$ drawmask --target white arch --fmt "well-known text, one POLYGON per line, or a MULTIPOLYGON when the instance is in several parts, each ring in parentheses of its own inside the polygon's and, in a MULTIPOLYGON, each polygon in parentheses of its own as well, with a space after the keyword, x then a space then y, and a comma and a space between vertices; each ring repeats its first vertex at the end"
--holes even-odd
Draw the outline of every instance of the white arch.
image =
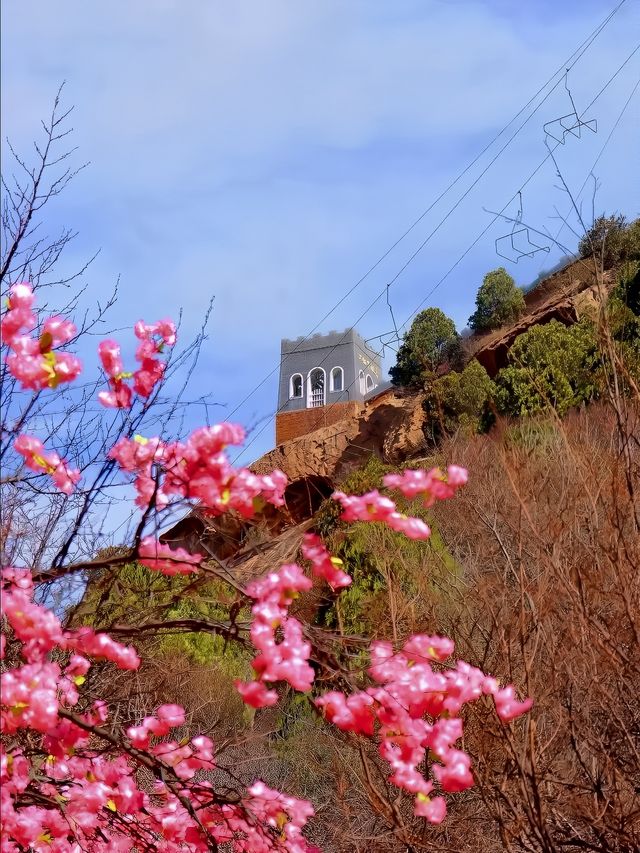
POLYGON ((360 392, 363 396, 365 393, 365 382, 364 371, 360 369, 359 374, 359 384, 360 392))
POLYGON ((289 395, 290 399, 301 398, 303 397, 303 388, 304 382, 302 374, 298 373, 294 373, 290 378, 289 389, 289 395), (299 383, 295 381, 299 379, 299 383))
POLYGON ((330 375, 330 392, 340 392, 344 390, 344 369, 340 366, 336 366, 332 368, 330 375))
POLYGON ((367 392, 374 389, 375 385, 375 383, 373 379, 370 374, 367 374, 366 379, 366 390, 367 392))
POLYGON ((309 371, 307 378, 307 407, 310 408, 324 406, 326 401, 326 377, 325 370, 321 367, 315 367, 309 371))

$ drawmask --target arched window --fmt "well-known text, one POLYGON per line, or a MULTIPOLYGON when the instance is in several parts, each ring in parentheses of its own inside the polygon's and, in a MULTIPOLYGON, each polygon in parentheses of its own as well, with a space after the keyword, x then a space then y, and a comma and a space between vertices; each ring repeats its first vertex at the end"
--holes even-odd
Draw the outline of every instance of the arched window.
POLYGON ((375 387, 374 379, 370 376, 372 375, 367 374, 366 379, 366 390, 367 392, 371 390, 375 387))
POLYGON ((303 378, 301 374, 293 374, 290 380, 290 385, 289 394, 290 398, 301 398, 303 395, 303 378))
POLYGON ((337 366, 332 369, 330 375, 330 392, 339 392, 343 391, 344 387, 344 375, 342 367, 337 366))
POLYGON ((324 369, 318 367, 309 372, 307 382, 307 407, 321 407, 325 405, 325 373, 324 369))
POLYGON ((360 392, 363 396, 365 393, 365 380, 364 373, 361 369, 359 372, 359 384, 360 392))

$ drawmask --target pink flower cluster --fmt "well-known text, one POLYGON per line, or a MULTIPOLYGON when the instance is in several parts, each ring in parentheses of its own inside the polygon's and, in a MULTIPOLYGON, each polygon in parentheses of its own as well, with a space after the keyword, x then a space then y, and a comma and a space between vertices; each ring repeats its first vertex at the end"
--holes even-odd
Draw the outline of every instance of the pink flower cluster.
POLYGON ((284 853, 320 853, 303 839, 302 830, 314 810, 309 802, 281 794, 256 780, 239 803, 227 803, 216 795, 211 783, 197 777, 198 773, 216 768, 212 741, 203 735, 180 741, 167 739, 173 729, 186 723, 182 706, 165 704, 121 735, 119 746, 113 746, 117 730, 103 728, 108 719, 107 705, 99 699, 87 712, 73 711, 90 667, 89 660, 75 651, 112 660, 121 668, 136 668, 140 662, 135 652, 88 628, 65 633, 55 615, 32 601, 33 587, 29 571, 5 568, 2 573, 3 586, 2 611, 19 645, 23 662, 2 672, 1 729, 5 737, 21 732, 27 735, 28 753, 16 744, 0 746, 0 807, 2 815, 2 852, 13 853, 24 850, 76 853, 83 849, 95 853, 127 853, 132 849, 170 853, 206 853, 215 844, 229 843, 235 853, 280 850, 284 853), (158 771, 152 792, 138 780, 137 770, 151 761, 158 771), (66 665, 48 660, 50 652, 60 661, 63 652, 73 650, 66 665), (109 743, 110 749, 94 748, 109 743))
POLYGON ((29 663, 41 663, 52 649, 57 648, 79 652, 114 662, 122 669, 137 669, 140 661, 134 649, 116 642, 104 633, 97 633, 89 627, 83 627, 70 631, 65 631, 57 617, 46 608, 33 602, 33 585, 30 572, 26 569, 12 568, 3 568, 2 573, 2 580, 5 587, 2 597, 2 612, 11 626, 16 637, 23 645, 22 654, 29 663))
POLYGON ((56 453, 46 451, 41 441, 34 437, 22 434, 15 439, 14 449, 23 456, 27 467, 36 472, 50 475, 56 488, 66 494, 71 494, 75 486, 79 482, 81 475, 79 470, 70 468, 56 453))
POLYGON ((180 574, 187 574, 195 572, 204 558, 202 554, 192 554, 181 548, 172 549, 167 545, 160 542, 151 537, 146 537, 141 540, 138 550, 139 563, 154 570, 159 571, 168 576, 180 574))
POLYGON ((76 334, 76 327, 68 320, 55 316, 47 318, 38 337, 22 333, 32 331, 38 322, 32 311, 35 299, 31 286, 27 283, 16 283, 9 290, 8 309, 1 321, 2 342, 12 350, 6 359, 8 370, 21 384, 22 388, 38 391, 48 387, 56 388, 59 384, 72 381, 80 374, 82 367, 80 361, 73 354, 57 352, 56 348, 68 343, 76 334))
POLYGON ((306 533, 303 539, 302 550, 303 557, 311 562, 313 572, 316 576, 324 578, 329 585, 334 591, 350 585, 352 581, 350 576, 339 568, 343 564, 341 559, 331 556, 324 546, 320 537, 312 533, 306 533))
POLYGON ((60 706, 59 695, 69 704, 76 704, 78 697, 75 678, 83 677, 88 667, 88 661, 82 656, 73 653, 69 664, 64 673, 58 663, 49 662, 46 657, 54 648, 78 652, 113 661, 123 669, 136 669, 140 662, 135 650, 117 643, 105 634, 96 633, 88 627, 72 631, 64 631, 57 617, 47 609, 32 602, 33 586, 30 573, 24 569, 7 568, 2 570, 2 580, 5 587, 2 596, 2 613, 22 646, 22 655, 26 662, 24 666, 4 672, 0 678, 3 707, 0 716, 1 731, 10 733, 26 727, 47 733, 57 720, 60 706))
POLYGON ((277 470, 268 475, 257 475, 246 469, 234 469, 224 451, 227 446, 241 444, 244 439, 244 430, 237 425, 222 423, 217 425, 198 429, 184 442, 163 443, 158 437, 149 439, 137 436, 133 439, 123 438, 112 448, 109 454, 123 470, 136 475, 134 485, 138 494, 135 502, 144 509, 155 496, 156 506, 167 506, 171 495, 197 500, 202 508, 216 515, 234 509, 247 518, 255 513, 256 499, 261 498, 277 506, 284 505, 284 490, 287 484, 286 476, 277 470))
MULTIPOLYGON (((427 539, 431 532, 427 524, 420 519, 406 516, 398 511, 395 503, 377 490, 373 490, 361 496, 348 495, 338 490, 331 497, 340 503, 344 509, 340 519, 349 522, 359 521, 382 522, 395 531, 404 533, 410 539, 427 539)), ((432 506, 435 501, 452 497, 460 487, 467 482, 467 470, 458 466, 450 465, 446 477, 437 467, 427 472, 423 470, 407 470, 400 474, 391 474, 384 476, 383 483, 386 487, 400 490, 404 496, 410 499, 422 494, 426 507, 432 506)))
POLYGON ((297 564, 285 564, 280 570, 250 584, 246 593, 255 600, 252 610, 253 619, 250 630, 252 643, 260 653, 251 663, 256 673, 256 680, 246 683, 237 680, 236 686, 245 703, 257 708, 276 704, 278 697, 277 692, 267 685, 286 680, 294 689, 305 692, 311 688, 315 674, 308 662, 312 647, 304 641, 302 626, 298 620, 288 615, 288 609, 300 592, 311 588, 312 583, 297 564), (276 631, 281 632, 282 638, 279 642, 276 631))
MULTIPOLYGON (((268 826, 279 835, 285 845, 285 849, 293 851, 298 850, 305 853, 320 853, 317 847, 308 845, 302 834, 302 830, 310 817, 314 815, 313 806, 307 801, 284 795, 278 791, 267 787, 263 782, 257 781, 248 789, 249 797, 244 801, 247 808, 259 820, 260 824, 268 826)), ((273 848, 264 845, 257 839, 257 845, 246 849, 266 853, 273 848)))
POLYGON ((347 495, 340 491, 333 492, 332 498, 340 503, 344 509, 340 519, 349 522, 359 521, 374 522, 382 522, 395 531, 404 533, 410 539, 427 539, 430 535, 430 528, 420 519, 406 516, 398 511, 395 503, 389 498, 380 494, 379 490, 373 490, 361 496, 347 495))
POLYGON ((155 715, 145 717, 140 725, 129 727, 126 731, 127 737, 135 748, 148 751, 161 759, 163 763, 171 767, 180 779, 191 779, 198 770, 211 770, 215 768, 213 749, 213 743, 210 738, 202 735, 197 736, 187 743, 179 743, 175 741, 164 741, 151 745, 152 736, 158 738, 168 735, 172 729, 184 725, 185 721, 184 709, 178 705, 161 705, 156 710, 155 715))
POLYGON ((173 346, 176 341, 176 328, 172 321, 164 320, 154 324, 146 324, 140 321, 135 324, 134 332, 140 343, 136 350, 135 357, 140 366, 134 372, 125 372, 119 344, 111 339, 102 340, 98 347, 98 353, 104 370, 109 382, 110 390, 99 392, 98 399, 105 407, 116 408, 131 408, 134 392, 145 399, 149 397, 157 383, 162 379, 167 364, 156 357, 168 346, 173 346), (128 379, 133 379, 133 385, 126 384, 128 379))
POLYGON ((388 474, 383 477, 383 483, 388 488, 397 489, 410 500, 422 494, 426 507, 432 506, 436 500, 442 500, 453 497, 458 489, 467 483, 469 473, 461 466, 451 465, 447 469, 446 475, 438 468, 433 468, 427 472, 421 469, 415 470, 406 470, 400 474, 388 474))
POLYGON ((435 636, 415 635, 407 641, 400 652, 395 653, 389 642, 372 643, 369 674, 379 684, 348 696, 338 691, 327 693, 315 701, 328 720, 342 730, 371 737, 378 727, 380 755, 390 764, 389 782, 415 796, 414 812, 433 823, 440 823, 446 815, 446 803, 442 796, 432 797, 435 779, 445 793, 462 791, 474 784, 469 755, 454 745, 463 735, 463 724, 459 714, 465 704, 487 694, 493 696, 498 716, 504 721, 512 720, 529 710, 533 703, 531 698, 519 703, 511 686, 501 690, 496 680, 461 660, 454 667, 434 669, 433 664, 443 662, 453 653, 453 643, 449 639, 435 636), (428 750, 436 759, 429 765, 433 780, 417 768, 424 765, 428 750))

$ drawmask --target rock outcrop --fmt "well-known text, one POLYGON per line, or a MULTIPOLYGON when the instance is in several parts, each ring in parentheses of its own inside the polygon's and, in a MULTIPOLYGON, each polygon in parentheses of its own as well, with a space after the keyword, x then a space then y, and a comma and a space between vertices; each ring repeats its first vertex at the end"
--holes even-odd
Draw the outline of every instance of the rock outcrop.
POLYGON ((391 387, 378 397, 367 402, 361 414, 284 443, 267 453, 249 467, 257 473, 265 473, 279 467, 292 482, 313 475, 334 481, 361 464, 372 454, 390 462, 398 462, 424 451, 422 394, 405 394, 391 387))
MULTIPOLYGON (((473 335, 466 340, 465 347, 469 359, 476 358, 492 378, 508 363, 508 352, 516 338, 534 326, 546 323, 554 319, 566 325, 573 324, 586 314, 596 312, 601 300, 601 286, 589 262, 581 260, 572 263, 543 281, 536 288, 525 295, 527 311, 517 322, 484 335, 473 335)), ((605 271, 602 277, 602 284, 605 294, 609 292, 616 279, 615 270, 605 271)))

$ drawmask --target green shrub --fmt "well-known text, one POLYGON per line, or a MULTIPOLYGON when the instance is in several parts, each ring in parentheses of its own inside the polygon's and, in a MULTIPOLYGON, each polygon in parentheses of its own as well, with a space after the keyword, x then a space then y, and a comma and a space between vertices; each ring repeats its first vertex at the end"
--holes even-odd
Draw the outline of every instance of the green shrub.
MULTIPOLYGON (((140 600, 145 602, 144 614, 155 621, 183 619, 226 620, 235 595, 227 584, 214 580, 199 584, 196 590, 185 591, 194 582, 191 576, 167 576, 134 562, 109 568, 90 581, 80 604, 73 615, 73 625, 88 624, 94 627, 104 627, 117 622, 135 625, 140 618, 140 600)), ((151 640, 146 657, 158 657, 180 655, 193 664, 209 664, 215 661, 217 668, 230 677, 245 677, 250 673, 248 652, 235 643, 226 643, 221 636, 205 632, 187 632, 174 634, 159 634, 151 640)))
POLYGON ((516 285, 514 280, 503 266, 485 275, 476 297, 476 310, 469 319, 469 325, 476 332, 486 332, 518 319, 526 308, 523 293, 516 285))
POLYGON ((582 258, 588 258, 594 255, 601 260, 604 269, 608 269, 622 262, 631 261, 640 259, 640 218, 629 224, 624 215, 618 213, 607 217, 603 214, 595 220, 593 225, 579 242, 579 253, 582 258))
POLYGON ((474 358, 461 373, 452 372, 434 381, 428 391, 423 405, 426 415, 425 432, 433 441, 437 441, 443 434, 452 433, 460 429, 469 434, 487 431, 492 421, 490 404, 495 395, 495 386, 484 368, 474 358))
POLYGON ((517 338, 509 353, 509 366, 501 370, 496 378, 496 404, 501 413, 516 416, 527 416, 553 407, 561 417, 570 408, 598 396, 601 377, 600 362, 594 326, 585 320, 568 328, 553 319, 547 324, 535 326, 517 338))
POLYGON ((405 386, 423 386, 425 381, 442 365, 447 364, 454 367, 459 364, 461 356, 460 339, 453 321, 437 308, 428 308, 417 315, 409 331, 405 334, 403 342, 398 351, 396 364, 390 370, 391 381, 394 385, 405 386))
POLYGON ((563 440, 556 422, 550 419, 532 417, 522 419, 508 426, 504 434, 504 443, 507 448, 521 450, 528 456, 535 454, 547 455, 561 448, 563 440))
POLYGON ((640 261, 629 261, 623 267, 620 272, 618 283, 612 294, 610 302, 618 302, 623 305, 637 317, 640 317, 640 261))
MULTIPOLYGON (((364 465, 351 472, 338 483, 338 488, 348 494, 362 494, 381 487, 383 476, 395 470, 392 466, 385 463, 378 457, 372 454, 364 465)), ((327 539, 339 524, 339 519, 342 511, 341 506, 335 501, 330 498, 322 503, 314 519, 314 526, 319 535, 327 539)))
POLYGON ((440 579, 445 575, 450 578, 459 576, 459 567, 433 523, 431 515, 420 500, 410 502, 393 492, 399 511, 422 518, 429 523, 432 532, 429 540, 412 540, 380 523, 340 524, 327 543, 329 550, 343 561, 345 570, 352 576, 352 582, 320 615, 321 622, 331 628, 338 628, 350 635, 378 636, 386 628, 389 616, 388 580, 392 579, 393 594, 408 602, 420 601, 426 590, 433 599, 440 595, 440 579))

